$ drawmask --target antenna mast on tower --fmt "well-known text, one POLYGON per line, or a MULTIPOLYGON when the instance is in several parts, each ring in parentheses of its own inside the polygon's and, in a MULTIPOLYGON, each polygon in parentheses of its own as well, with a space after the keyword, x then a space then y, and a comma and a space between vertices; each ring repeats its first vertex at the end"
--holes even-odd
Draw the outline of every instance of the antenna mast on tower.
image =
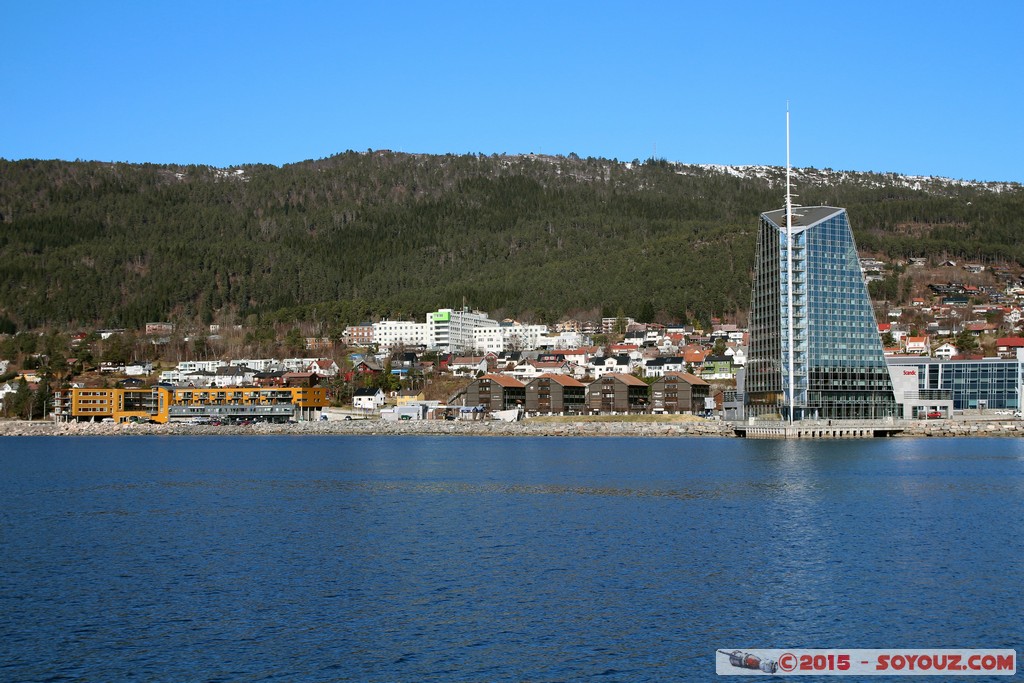
POLYGON ((792 251, 793 247, 792 214, 790 148, 790 119, 789 104, 787 100, 786 121, 786 197, 785 201, 786 217, 787 267, 787 316, 788 338, 788 403, 789 423, 793 423, 795 374, 794 365, 794 324, 793 291, 794 284, 792 251))

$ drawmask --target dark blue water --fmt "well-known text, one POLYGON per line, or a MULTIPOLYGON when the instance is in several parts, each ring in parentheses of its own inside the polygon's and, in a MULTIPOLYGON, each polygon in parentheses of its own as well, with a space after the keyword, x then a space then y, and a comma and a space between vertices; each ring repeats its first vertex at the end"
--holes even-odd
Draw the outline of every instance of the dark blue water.
POLYGON ((1024 442, 1006 439, 784 442, 719 439, 629 439, 290 437, 3 439, 0 453, 0 680, 9 681, 654 681, 711 679, 716 648, 815 648, 976 647, 1021 649, 1024 625, 1024 442))

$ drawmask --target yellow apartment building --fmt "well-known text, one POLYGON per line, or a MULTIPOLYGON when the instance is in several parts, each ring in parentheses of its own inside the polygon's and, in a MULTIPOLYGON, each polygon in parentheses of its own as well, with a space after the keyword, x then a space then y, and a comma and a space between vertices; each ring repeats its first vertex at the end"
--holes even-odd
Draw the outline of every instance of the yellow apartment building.
POLYGON ((325 387, 256 387, 186 388, 153 387, 152 389, 76 388, 55 391, 54 396, 54 417, 56 421, 150 421, 159 423, 213 420, 227 422, 255 421, 285 422, 291 420, 318 420, 322 408, 328 405, 325 387))

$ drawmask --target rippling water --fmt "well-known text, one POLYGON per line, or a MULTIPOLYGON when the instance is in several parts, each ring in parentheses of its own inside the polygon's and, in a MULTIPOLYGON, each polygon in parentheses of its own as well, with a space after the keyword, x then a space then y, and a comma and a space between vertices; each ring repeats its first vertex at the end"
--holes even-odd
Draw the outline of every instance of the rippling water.
POLYGON ((797 442, 721 439, 611 439, 407 437, 4 438, 0 446, 0 680, 323 681, 650 681, 711 679, 715 648, 954 647, 1021 648, 1024 628, 1024 443, 1011 439, 797 442))

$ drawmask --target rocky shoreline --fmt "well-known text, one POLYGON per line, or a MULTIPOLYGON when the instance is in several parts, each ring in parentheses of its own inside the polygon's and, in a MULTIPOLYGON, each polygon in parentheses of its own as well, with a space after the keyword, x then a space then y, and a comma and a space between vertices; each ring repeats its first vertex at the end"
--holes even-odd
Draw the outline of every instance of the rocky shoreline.
MULTIPOLYGON (((326 435, 384 435, 389 436, 412 435, 574 437, 591 436, 656 437, 735 437, 731 423, 718 421, 670 422, 592 422, 586 421, 558 423, 527 420, 515 423, 495 421, 415 421, 395 422, 376 420, 330 421, 306 422, 295 424, 258 424, 242 426, 216 426, 181 424, 138 424, 29 422, 8 420, 0 422, 0 436, 39 436, 192 435, 203 436, 226 435, 288 435, 303 436, 326 435)), ((904 423, 900 437, 972 437, 989 436, 1024 437, 1024 421, 965 422, 942 420, 904 423)))

